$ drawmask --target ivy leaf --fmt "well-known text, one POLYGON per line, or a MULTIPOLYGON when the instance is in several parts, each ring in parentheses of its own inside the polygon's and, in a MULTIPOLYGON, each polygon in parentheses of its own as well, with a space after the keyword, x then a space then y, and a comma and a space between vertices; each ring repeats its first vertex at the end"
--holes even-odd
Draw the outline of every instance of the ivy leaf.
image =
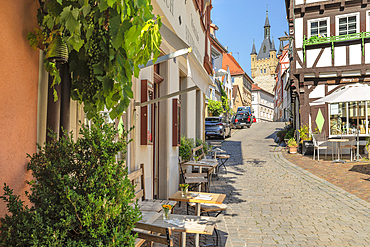
POLYGON ((91 10, 91 6, 89 5, 84 5, 81 9, 84 16, 85 17, 89 14, 91 10))
POLYGON ((57 1, 61 6, 62 4, 62 0, 57 0, 57 1))
POLYGON ((109 7, 106 1, 104 0, 103 0, 99 2, 99 9, 102 13, 104 11, 109 7))
POLYGON ((79 26, 80 24, 81 23, 77 20, 78 16, 78 9, 75 9, 71 11, 71 6, 69 6, 64 8, 60 16, 61 17, 60 22, 61 20, 61 23, 65 24, 66 28, 72 33, 74 33, 79 26))
POLYGON ((133 98, 133 93, 131 89, 132 88, 126 85, 124 88, 124 89, 126 93, 129 98, 133 98))
POLYGON ((80 48, 83 46, 84 42, 85 41, 81 39, 78 35, 74 34, 67 39, 69 40, 67 40, 70 45, 72 45, 73 48, 78 52, 79 52, 80 48))
POLYGON ((114 0, 107 0, 107 3, 109 7, 112 7, 113 5, 116 1, 114 0))

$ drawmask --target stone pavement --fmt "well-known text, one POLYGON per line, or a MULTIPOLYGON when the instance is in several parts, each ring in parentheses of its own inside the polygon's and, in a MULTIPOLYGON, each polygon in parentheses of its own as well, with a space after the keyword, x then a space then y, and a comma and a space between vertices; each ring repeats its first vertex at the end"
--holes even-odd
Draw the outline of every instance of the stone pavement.
MULTIPOLYGON (((213 180, 211 191, 228 194, 224 202, 228 205, 228 209, 219 217, 218 230, 222 237, 222 246, 263 246, 370 246, 370 203, 361 199, 339 187, 288 161, 274 142, 274 132, 283 127, 284 123, 256 123, 249 129, 237 130, 232 137, 222 142, 222 149, 227 150, 232 156, 227 163, 227 173, 224 169, 218 180, 213 180)), ((214 244, 214 237, 202 238, 202 243, 214 244)), ((192 240, 190 235, 188 244, 192 247, 192 240)))

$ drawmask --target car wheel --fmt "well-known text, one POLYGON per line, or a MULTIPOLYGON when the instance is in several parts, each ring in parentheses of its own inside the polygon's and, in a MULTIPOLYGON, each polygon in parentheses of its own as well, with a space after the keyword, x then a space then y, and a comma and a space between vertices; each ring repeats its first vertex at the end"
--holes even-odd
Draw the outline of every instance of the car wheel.
POLYGON ((228 137, 231 137, 231 128, 229 129, 229 133, 228 137))
POLYGON ((226 135, 224 130, 222 137, 223 141, 224 139, 225 141, 226 135))

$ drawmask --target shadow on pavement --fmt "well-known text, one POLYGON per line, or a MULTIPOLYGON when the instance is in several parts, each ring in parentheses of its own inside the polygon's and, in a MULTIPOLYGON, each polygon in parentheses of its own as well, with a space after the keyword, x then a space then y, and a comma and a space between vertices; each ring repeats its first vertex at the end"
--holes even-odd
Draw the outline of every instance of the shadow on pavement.
POLYGON ((370 164, 366 164, 364 165, 354 165, 349 171, 361 173, 363 174, 370 175, 370 164))

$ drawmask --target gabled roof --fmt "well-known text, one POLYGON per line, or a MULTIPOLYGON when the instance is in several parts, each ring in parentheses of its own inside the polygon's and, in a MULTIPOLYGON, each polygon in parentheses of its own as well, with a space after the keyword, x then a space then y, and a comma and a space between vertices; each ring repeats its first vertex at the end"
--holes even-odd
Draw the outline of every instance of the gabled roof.
POLYGON ((222 68, 226 70, 227 70, 227 67, 229 67, 231 76, 232 75, 236 75, 245 74, 245 72, 239 64, 232 55, 233 54, 228 53, 224 53, 223 55, 222 68))
POLYGON ((262 91, 273 96, 275 96, 273 94, 259 87, 255 84, 252 84, 252 91, 262 91))

